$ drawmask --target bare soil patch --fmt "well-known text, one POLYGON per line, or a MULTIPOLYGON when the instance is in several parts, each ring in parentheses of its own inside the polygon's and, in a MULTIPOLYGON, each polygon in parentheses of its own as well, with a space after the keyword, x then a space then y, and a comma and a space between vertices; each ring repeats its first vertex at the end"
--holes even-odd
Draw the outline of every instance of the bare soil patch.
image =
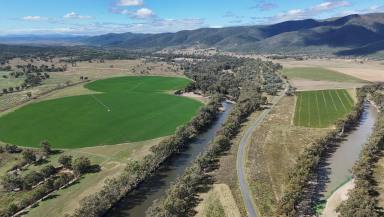
POLYGON ((195 99, 202 102, 206 104, 206 102, 207 104, 209 100, 208 98, 198 94, 191 92, 187 92, 180 95, 186 97, 190 98, 195 99))
POLYGON ((296 87, 298 91, 315 90, 339 89, 349 89, 361 87, 365 85, 364 83, 357 83, 345 82, 325 81, 318 81, 302 79, 292 79, 294 80, 290 80, 291 85, 295 87, 296 87))
POLYGON ((382 61, 366 60, 356 60, 334 59, 312 59, 300 61, 288 59, 283 59, 281 60, 276 60, 273 62, 277 62, 288 68, 299 67, 320 67, 332 70, 339 72, 356 77, 360 79, 369 81, 374 82, 384 82, 384 66, 382 61))
POLYGON ((353 179, 342 186, 329 197, 327 201, 325 209, 324 209, 322 217, 336 217, 340 215, 336 212, 336 208, 344 201, 348 199, 348 192, 354 188, 355 186, 353 179))

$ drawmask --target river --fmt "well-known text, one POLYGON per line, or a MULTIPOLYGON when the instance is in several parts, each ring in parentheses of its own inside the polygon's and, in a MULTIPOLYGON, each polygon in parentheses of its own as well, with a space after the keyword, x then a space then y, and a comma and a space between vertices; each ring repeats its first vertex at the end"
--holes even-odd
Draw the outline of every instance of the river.
POLYGON ((105 216, 110 217, 124 217, 128 216, 137 217, 145 216, 145 211, 152 205, 153 201, 162 197, 170 186, 180 175, 182 175, 186 168, 189 167, 198 154, 205 150, 207 146, 213 139, 218 131, 226 120, 233 107, 233 104, 224 102, 224 111, 220 113, 218 118, 206 132, 199 135, 197 137, 189 146, 187 150, 171 158, 166 167, 161 169, 151 178, 145 182, 139 185, 137 189, 130 193, 111 209, 105 216))
POLYGON ((341 186, 351 179, 352 175, 352 168, 358 159, 363 147, 367 142, 369 138, 373 131, 374 125, 375 125, 378 113, 376 108, 370 103, 364 103, 364 111, 360 119, 359 125, 352 131, 347 134, 347 135, 337 148, 335 152, 326 160, 325 170, 328 175, 328 180, 326 184, 325 188, 323 192, 323 197, 326 199, 336 190, 341 186))

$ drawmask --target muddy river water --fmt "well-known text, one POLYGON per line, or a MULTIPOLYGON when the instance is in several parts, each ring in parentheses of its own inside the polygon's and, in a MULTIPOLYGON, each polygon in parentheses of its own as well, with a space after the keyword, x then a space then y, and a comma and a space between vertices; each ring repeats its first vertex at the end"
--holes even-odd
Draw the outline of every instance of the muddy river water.
POLYGON ((351 170, 355 163, 358 159, 361 151, 363 147, 367 142, 369 138, 373 131, 374 126, 377 118, 378 113, 376 107, 367 102, 364 106, 364 111, 361 117, 359 125, 354 130, 347 134, 346 138, 340 144, 336 151, 327 159, 325 168, 328 175, 328 181, 325 187, 324 193, 324 197, 327 198, 339 187, 348 181, 352 176, 351 170))
POLYGON ((142 184, 134 191, 130 193, 111 209, 105 216, 110 217, 124 217, 128 216, 137 217, 145 216, 145 211, 152 205, 153 201, 162 197, 173 182, 181 175, 182 175, 186 168, 189 167, 198 154, 205 150, 207 146, 213 139, 220 128, 225 121, 234 105, 226 102, 222 105, 224 106, 224 111, 220 113, 218 119, 213 123, 211 127, 207 129, 205 133, 201 134, 190 144, 188 149, 170 159, 166 167, 161 169, 151 178, 142 184))

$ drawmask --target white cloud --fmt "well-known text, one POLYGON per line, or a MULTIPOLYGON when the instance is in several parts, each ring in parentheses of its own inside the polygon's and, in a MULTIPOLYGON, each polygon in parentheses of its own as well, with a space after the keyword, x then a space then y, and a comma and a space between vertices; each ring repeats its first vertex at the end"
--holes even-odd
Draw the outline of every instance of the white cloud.
POLYGON ((45 17, 37 16, 26 16, 21 18, 24 20, 31 21, 37 21, 46 20, 46 18, 45 17))
POLYGON ((117 4, 117 5, 122 6, 140 6, 144 4, 143 0, 120 0, 117 4))
POLYGON ((68 19, 90 19, 91 17, 92 16, 88 16, 80 15, 74 12, 71 12, 66 14, 62 17, 68 19))
POLYGON ((338 13, 337 16, 343 16, 353 14, 361 14, 376 13, 380 13, 384 12, 384 5, 381 6, 375 5, 368 8, 356 10, 345 10, 338 13))
POLYGON ((175 32, 183 30, 191 30, 200 28, 204 27, 208 27, 203 19, 196 18, 176 19, 172 19, 152 18, 154 19, 140 20, 136 22, 125 23, 103 22, 94 22, 85 24, 83 23, 66 23, 64 27, 50 28, 46 28, 42 27, 40 28, 4 29, 0 29, 0 34, 48 34, 52 33, 65 34, 88 35, 97 35, 109 33, 123 33, 127 32, 140 33, 152 33, 175 32))
POLYGON ((347 1, 327 1, 322 3, 321 3, 311 8, 310 10, 316 12, 320 12, 325 11, 332 10, 336 8, 343 7, 351 6, 351 3, 347 1))
POLYGON ((290 20, 297 20, 311 18, 315 18, 320 15, 324 13, 330 12, 340 8, 348 7, 352 5, 350 2, 346 1, 334 0, 336 1, 328 1, 321 3, 309 8, 301 9, 293 9, 276 15, 271 17, 267 17, 263 20, 269 22, 280 22, 290 20))
POLYGON ((129 10, 125 9, 123 10, 114 8, 114 9, 111 10, 112 13, 128 15, 130 17, 136 19, 142 19, 151 18, 155 17, 155 13, 150 9, 146 8, 142 8, 137 10, 129 10))
POLYGON ((143 8, 139 9, 133 14, 140 18, 145 18, 150 17, 154 15, 153 11, 147 8, 143 8))

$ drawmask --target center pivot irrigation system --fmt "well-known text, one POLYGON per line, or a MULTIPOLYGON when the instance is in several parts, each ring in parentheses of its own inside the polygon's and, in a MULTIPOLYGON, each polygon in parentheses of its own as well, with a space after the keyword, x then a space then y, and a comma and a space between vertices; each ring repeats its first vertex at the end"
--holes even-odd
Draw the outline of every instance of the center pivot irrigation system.
POLYGON ((103 102, 93 95, 90 96, 98 103, 107 109, 107 112, 111 112, 111 108, 103 103, 103 102))

